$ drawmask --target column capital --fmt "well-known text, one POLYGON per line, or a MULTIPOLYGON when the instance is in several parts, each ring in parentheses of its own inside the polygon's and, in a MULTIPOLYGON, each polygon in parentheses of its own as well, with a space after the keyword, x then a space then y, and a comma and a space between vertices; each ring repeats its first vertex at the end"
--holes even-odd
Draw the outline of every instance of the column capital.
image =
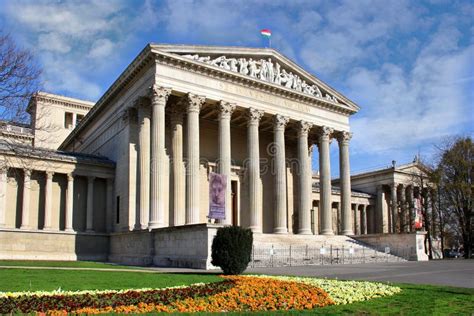
POLYGON ((87 177, 88 181, 88 182, 92 182, 95 181, 96 177, 94 176, 89 176, 87 177))
POLYGON ((204 103, 206 98, 202 96, 189 93, 186 96, 187 104, 186 109, 187 113, 195 112, 199 113, 204 103))
POLYGON ((332 134, 333 134, 334 130, 333 128, 326 126, 322 126, 318 128, 318 140, 320 141, 325 140, 329 141, 332 134))
POLYGON ((313 124, 309 122, 302 120, 298 122, 298 136, 307 136, 309 131, 313 126, 313 124))
POLYGON ((236 107, 236 105, 235 104, 224 101, 221 100, 218 105, 219 115, 219 119, 230 119, 232 114, 234 111, 236 107))
POLYGON ((47 178, 50 178, 54 176, 55 172, 53 171, 46 171, 45 173, 47 178))
POLYGON ((336 137, 339 143, 342 144, 348 144, 350 140, 352 137, 353 133, 346 131, 339 131, 338 133, 337 131, 336 137))
POLYGON ((273 120, 274 128, 275 130, 279 130, 283 129, 284 130, 289 121, 289 118, 280 114, 277 114, 273 116, 273 120))
POLYGON ((32 171, 31 169, 24 169, 24 175, 28 177, 31 177, 32 171))
POLYGON ((68 181, 73 181, 74 179, 74 174, 72 173, 68 173, 67 176, 68 181))
POLYGON ((123 110, 122 115, 122 120, 125 122, 129 122, 133 120, 137 120, 138 118, 138 114, 136 109, 134 106, 130 106, 123 110))
POLYGON ((170 108, 171 108, 170 113, 170 119, 172 124, 175 123, 182 123, 183 119, 183 114, 185 113, 186 107, 183 101, 184 100, 181 100, 177 102, 172 104, 170 108))
POLYGON ((8 169, 8 167, 6 166, 1 166, 0 169, 0 174, 2 174, 7 173, 8 169))
POLYGON ((165 105, 168 98, 171 93, 172 89, 170 88, 163 87, 155 84, 149 88, 149 96, 153 105, 160 105, 164 106, 165 105))
POLYGON ((254 124, 258 124, 264 114, 264 111, 253 108, 249 108, 246 112, 246 116, 248 119, 248 123, 249 125, 254 124))

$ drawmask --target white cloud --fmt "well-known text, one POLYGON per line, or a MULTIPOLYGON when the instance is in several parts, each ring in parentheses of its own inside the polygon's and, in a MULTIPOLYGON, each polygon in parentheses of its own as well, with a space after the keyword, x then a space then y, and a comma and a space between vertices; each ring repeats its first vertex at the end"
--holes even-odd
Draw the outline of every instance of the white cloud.
POLYGON ((112 53, 115 46, 113 42, 108 39, 100 39, 95 41, 92 45, 91 49, 88 56, 91 58, 102 58, 106 57, 112 53))
POLYGON ((61 35, 55 32, 49 32, 51 33, 39 34, 38 39, 38 48, 41 50, 56 52, 61 53, 67 53, 71 51, 71 47, 66 39, 61 35))

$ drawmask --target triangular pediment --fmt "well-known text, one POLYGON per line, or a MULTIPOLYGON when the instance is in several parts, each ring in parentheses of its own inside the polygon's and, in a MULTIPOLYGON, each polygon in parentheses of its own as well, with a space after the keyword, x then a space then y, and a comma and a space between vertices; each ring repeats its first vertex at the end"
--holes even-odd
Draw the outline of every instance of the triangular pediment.
POLYGON ((244 76, 275 86, 308 96, 312 97, 322 102, 329 103, 348 110, 353 113, 357 112, 359 108, 356 104, 334 89, 313 75, 309 73, 288 58, 273 49, 262 48, 227 47, 205 46, 171 45, 158 45, 152 44, 151 47, 155 51, 173 55, 191 62, 226 71, 232 72, 240 76, 244 76))

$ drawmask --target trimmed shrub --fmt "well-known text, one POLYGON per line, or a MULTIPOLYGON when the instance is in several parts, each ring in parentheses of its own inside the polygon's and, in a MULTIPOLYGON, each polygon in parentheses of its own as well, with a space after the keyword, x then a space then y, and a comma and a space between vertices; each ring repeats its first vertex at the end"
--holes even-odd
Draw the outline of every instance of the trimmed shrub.
POLYGON ((234 275, 241 274, 246 268, 251 259, 251 255, 253 240, 253 234, 251 230, 236 226, 226 226, 218 229, 216 235, 213 240, 212 247, 212 264, 221 268, 226 275, 234 275))

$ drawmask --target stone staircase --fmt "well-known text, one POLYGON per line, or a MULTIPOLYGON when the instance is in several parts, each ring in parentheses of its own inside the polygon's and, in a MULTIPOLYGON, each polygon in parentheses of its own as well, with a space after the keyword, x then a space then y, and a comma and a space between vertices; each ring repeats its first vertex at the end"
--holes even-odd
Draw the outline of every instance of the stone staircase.
POLYGON ((297 235, 254 234, 254 239, 251 262, 248 266, 255 267, 296 266, 301 265, 318 265, 341 264, 369 263, 374 262, 396 262, 407 261, 406 259, 394 255, 390 253, 390 249, 377 249, 347 236, 297 235))

